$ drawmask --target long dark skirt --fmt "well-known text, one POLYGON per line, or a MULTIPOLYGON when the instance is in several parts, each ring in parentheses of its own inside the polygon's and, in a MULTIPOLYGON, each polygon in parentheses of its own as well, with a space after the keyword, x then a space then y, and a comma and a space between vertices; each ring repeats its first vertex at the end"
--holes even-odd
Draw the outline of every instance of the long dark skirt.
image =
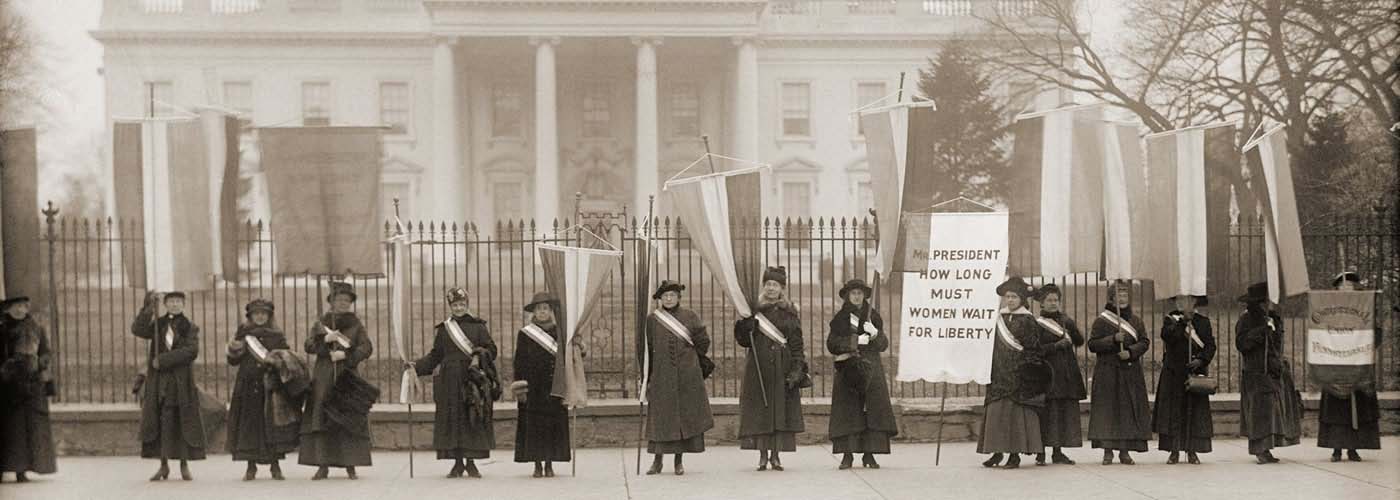
POLYGON ((987 405, 978 443, 977 454, 1002 453, 1038 453, 1043 452, 1044 445, 1042 440, 1039 414, 1033 407, 1022 405, 1008 399, 1001 399, 987 405))
POLYGON ((490 457, 490 450, 480 450, 461 448, 446 450, 437 450, 436 454, 437 460, 478 459, 485 459, 490 457))
POLYGON ((159 414, 160 418, 160 436, 158 440, 150 442, 142 442, 142 458, 162 458, 174 460, 201 460, 205 458, 205 448, 190 446, 183 435, 179 406, 172 402, 168 404, 160 402, 159 414))
POLYGON ((1159 451, 1178 452, 1182 451, 1200 453, 1210 453, 1212 450, 1212 438, 1196 437, 1187 438, 1184 436, 1179 436, 1160 434, 1158 438, 1158 447, 1159 451))
POLYGON ((649 441, 647 447, 648 453, 655 454, 699 453, 705 451, 705 445, 703 433, 686 439, 671 441, 649 441))
POLYGON ((1379 430, 1379 424, 1376 420, 1369 422, 1361 422, 1358 429, 1353 429, 1350 425, 1320 424, 1318 436, 1318 446, 1324 448, 1354 450, 1364 449, 1373 450, 1381 449, 1379 430))
POLYGON ((1248 439, 1249 454, 1256 455, 1268 452, 1274 448, 1291 446, 1299 444, 1300 440, 1282 435, 1276 434, 1266 438, 1254 439, 1248 439))
POLYGON ((1091 447, 1100 449, 1119 451, 1145 452, 1149 450, 1146 440, 1122 439, 1116 439, 1112 440, 1095 440, 1091 441, 1091 447))
POLYGON ((297 461, 300 465, 336 467, 372 466, 370 438, 361 436, 330 426, 328 430, 304 434, 302 435, 297 461))
POLYGON ((1041 435, 1044 446, 1049 447, 1065 447, 1076 448, 1082 446, 1082 415, 1079 401, 1070 399, 1052 399, 1047 401, 1047 406, 1041 411, 1041 435))
POLYGON ((569 417, 566 412, 544 412, 528 410, 522 407, 519 411, 517 421, 514 461, 521 463, 541 461, 557 461, 566 462, 570 460, 570 440, 569 417))
POLYGON ((781 452, 793 452, 796 448, 796 432, 778 431, 773 433, 749 436, 740 438, 740 448, 744 450, 775 450, 781 452))
POLYGON ((883 431, 867 430, 862 432, 832 439, 832 447, 833 453, 853 453, 890 454, 890 433, 883 431))

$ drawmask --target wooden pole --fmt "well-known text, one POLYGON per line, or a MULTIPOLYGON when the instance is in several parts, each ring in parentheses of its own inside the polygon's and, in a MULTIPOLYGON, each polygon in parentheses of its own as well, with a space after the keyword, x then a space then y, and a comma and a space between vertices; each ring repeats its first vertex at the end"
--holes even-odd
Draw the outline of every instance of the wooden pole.
POLYGON ((942 383, 943 388, 940 405, 939 420, 939 427, 937 441, 935 460, 935 466, 939 465, 941 458, 941 447, 943 440, 943 431, 946 418, 945 414, 947 394, 947 382, 942 383))
MULTIPOLYGON (((414 479, 415 467, 415 451, 413 405, 412 406, 413 395, 410 391, 410 395, 406 398, 407 402, 409 439, 409 471, 410 479, 414 479)), ((396 196, 393 200, 396 221, 395 228, 396 236, 402 236, 403 233, 401 224, 398 224, 400 214, 399 210, 400 206, 400 200, 396 196)), ((392 256, 396 257, 399 250, 391 242, 392 256)), ((394 266, 394 273, 400 273, 404 271, 396 266, 394 266)), ((393 290, 394 296, 401 296, 401 290, 393 290)), ((396 301, 391 300, 390 303, 395 304, 399 307, 405 306, 405 304, 396 304, 396 301)), ((407 351, 400 354, 405 357, 405 362, 407 357, 407 351)), ((398 311, 402 317, 405 311, 398 311)), ((395 257, 391 262, 398 262, 395 257)), ((393 327, 402 325, 391 325, 391 330, 393 327)))
MULTIPOLYGON (((749 349, 751 357, 753 358, 764 404, 765 409, 769 407, 768 398, 766 392, 766 386, 763 379, 762 366, 759 361, 756 349, 753 347, 754 337, 752 329, 749 333, 750 339, 750 345, 749 349)), ((706 151, 706 155, 711 173, 715 173, 714 164, 709 145, 708 136, 702 136, 702 140, 706 151)))
MULTIPOLYGON (((649 321, 644 318, 642 322, 642 331, 640 332, 643 348, 643 356, 642 371, 639 381, 639 408, 638 439, 636 447, 636 475, 641 476, 641 453, 647 422, 645 410, 645 401, 650 364, 649 335, 649 321)), ((651 269, 655 264, 652 258, 652 245, 654 238, 653 216, 654 210, 654 195, 649 198, 649 207, 643 229, 647 231, 643 251, 647 257, 646 268, 642 271, 648 279, 651 269)), ((639 289, 637 300, 646 301, 646 289, 639 289)), ((644 276, 638 276, 637 279, 641 280, 644 276)), ((708 144, 707 136, 704 141, 708 144)))

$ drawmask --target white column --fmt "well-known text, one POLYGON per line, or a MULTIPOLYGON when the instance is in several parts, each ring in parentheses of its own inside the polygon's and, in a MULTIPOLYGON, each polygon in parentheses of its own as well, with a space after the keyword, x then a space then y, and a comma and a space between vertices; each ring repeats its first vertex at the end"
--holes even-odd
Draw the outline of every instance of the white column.
POLYGON ((758 79, 757 49, 752 38, 735 38, 734 42, 736 47, 734 108, 734 124, 733 157, 747 160, 758 161, 758 104, 757 91, 758 79))
POLYGON ((634 198, 631 213, 642 213, 646 210, 649 196, 655 195, 658 185, 659 156, 658 121, 658 87, 657 64, 655 45, 659 45, 660 39, 633 38, 633 42, 637 47, 636 76, 636 132, 634 176, 634 198))
POLYGON ((470 197, 459 195, 466 186, 462 179, 457 110, 457 85, 455 57, 456 39, 442 38, 437 40, 433 55, 433 171, 431 176, 432 210, 425 210, 420 214, 446 220, 459 220, 465 213, 465 201, 470 197), (449 205, 448 201, 455 198, 458 202, 449 205))
POLYGON ((547 228, 561 215, 559 207, 559 158, 558 141, 555 46, 561 41, 557 38, 531 38, 530 43, 536 47, 535 68, 535 145, 536 161, 533 180, 534 184, 534 212, 537 226, 547 228))

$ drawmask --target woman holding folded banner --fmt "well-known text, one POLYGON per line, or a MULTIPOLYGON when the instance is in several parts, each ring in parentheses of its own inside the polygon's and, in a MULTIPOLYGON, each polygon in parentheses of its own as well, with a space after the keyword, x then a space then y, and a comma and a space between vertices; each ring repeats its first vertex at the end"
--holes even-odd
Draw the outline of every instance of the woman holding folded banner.
POLYGON ((329 467, 344 467, 349 479, 357 479, 356 466, 371 466, 371 442, 368 424, 368 409, 378 395, 378 391, 358 376, 357 366, 372 355, 373 347, 362 323, 351 308, 358 297, 350 283, 332 282, 330 294, 326 298, 333 309, 313 324, 303 347, 306 353, 315 355, 311 392, 305 406, 298 460, 299 464, 319 467, 312 480, 327 479, 329 467))
POLYGON ((1149 349, 1151 342, 1141 318, 1135 315, 1131 307, 1131 284, 1123 280, 1117 280, 1108 287, 1107 304, 1093 323, 1088 347, 1096 356, 1092 385, 1090 422, 1088 436, 1093 447, 1104 450, 1102 462, 1106 466, 1113 462, 1113 452, 1117 450, 1120 463, 1127 465, 1135 464, 1129 452, 1147 452, 1147 442, 1151 437, 1151 411, 1148 404, 1146 386, 1140 359, 1149 349))
POLYGON ((1168 464, 1178 464, 1180 451, 1186 451, 1189 464, 1200 464, 1197 453, 1208 453, 1212 450, 1213 424, 1208 393, 1188 390, 1189 379, 1194 376, 1205 376, 1217 349, 1209 318, 1197 311, 1197 307, 1204 307, 1209 303, 1205 296, 1182 295, 1175 298, 1176 309, 1165 315, 1160 333, 1163 343, 1162 371, 1157 383, 1155 404, 1153 410, 1153 427, 1158 436, 1158 450, 1169 452, 1168 464))
MULTIPOLYGON (((1035 297, 1040 303, 1040 315, 1036 321, 1041 325, 1044 356, 1052 371, 1053 376, 1047 396, 1045 409, 1041 414, 1041 435, 1044 446, 1053 448, 1051 459, 1054 464, 1075 464, 1062 452, 1064 447, 1078 448, 1082 446, 1082 433, 1080 403, 1087 395, 1075 350, 1086 343, 1084 337, 1074 320, 1061 310, 1062 293, 1057 285, 1048 282, 1038 290, 1035 297)), ((1045 454, 1043 450, 1035 456, 1037 465, 1045 465, 1045 454)))
POLYGON ((749 349, 745 362, 745 373, 741 389, 741 414, 739 434, 741 449, 759 450, 759 471, 766 471, 771 464, 774 471, 784 471, 779 454, 783 451, 796 451, 796 434, 805 431, 801 406, 800 389, 811 386, 803 346, 803 340, 798 307, 787 299, 787 273, 784 267, 768 267, 762 276, 762 290, 754 316, 736 321, 734 331, 736 342, 742 347, 749 349))
POLYGON ((832 452, 844 455, 838 469, 852 468, 855 453, 862 453, 862 466, 869 468, 880 468, 873 455, 890 453, 890 438, 898 433, 880 353, 889 349, 889 339, 878 311, 870 306, 867 300, 873 291, 863 280, 853 279, 846 282, 838 293, 845 303, 830 322, 826 349, 835 356, 836 373, 833 384, 829 434, 832 440, 832 452))
POLYGON ((1271 448, 1297 445, 1300 439, 1302 406, 1301 399, 1294 385, 1290 366, 1282 359, 1283 337, 1284 333, 1282 317, 1270 310, 1267 283, 1260 282, 1250 286, 1246 295, 1238 299, 1247 305, 1236 325, 1236 348, 1241 354, 1241 414, 1240 433, 1249 439, 1249 451, 1261 465, 1280 462, 1271 453, 1271 448))
POLYGON ((410 366, 420 376, 434 374, 433 386, 435 409, 433 444, 439 460, 454 460, 447 478, 461 478, 464 472, 471 478, 482 477, 473 460, 488 458, 495 443, 493 427, 493 403, 500 398, 502 391, 495 365, 498 350, 487 327, 487 322, 470 314, 468 292, 462 288, 449 288, 446 294, 452 317, 436 325, 432 349, 410 366))
POLYGON ((517 332, 513 370, 515 381, 512 385, 518 404, 514 459, 517 463, 534 463, 533 477, 555 477, 552 461, 566 462, 570 460, 570 433, 567 410, 561 398, 551 395, 554 379, 555 365, 561 334, 555 315, 561 305, 558 299, 548 292, 536 293, 524 310, 532 314, 531 322, 517 332))
POLYGON ((1012 276, 996 288, 1003 305, 998 314, 992 359, 991 380, 986 389, 984 416, 977 453, 993 455, 982 465, 986 467, 998 467, 1004 454, 1008 456, 1004 469, 1014 469, 1020 466, 1020 454, 1041 453, 1043 449, 1039 409, 1044 406, 1051 379, 1050 367, 1042 360, 1038 325, 1026 304, 1032 294, 1032 288, 1020 278, 1012 276))
POLYGON ((297 449, 300 409, 295 407, 291 394, 299 396, 305 389, 306 381, 304 372, 285 387, 277 368, 275 351, 288 352, 289 347, 284 332, 271 320, 276 307, 269 300, 256 299, 245 305, 245 319, 227 346, 227 361, 238 368, 231 397, 227 430, 228 449, 234 461, 247 461, 247 467, 243 480, 255 479, 258 464, 267 464, 274 480, 284 480, 280 464, 286 453, 297 449), (288 390, 299 385, 301 390, 288 390), (294 418, 281 418, 290 415, 294 418))
POLYGON ((653 294, 653 299, 659 301, 661 307, 648 316, 645 348, 649 351, 638 358, 650 360, 646 394, 648 405, 648 452, 655 456, 647 475, 661 473, 663 454, 674 454, 674 475, 684 475, 683 454, 705 452, 704 433, 714 426, 704 381, 715 368, 707 356, 711 341, 697 314, 680 306, 681 293, 686 286, 666 279, 653 294))
MULTIPOLYGON (((1346 449, 1348 461, 1358 462, 1362 460, 1357 450, 1362 449, 1380 450, 1378 400, 1373 387, 1369 389, 1353 389, 1350 393, 1342 392, 1345 397, 1338 397, 1330 387, 1324 386, 1321 395, 1318 438, 1317 446, 1332 449, 1331 462, 1342 461, 1342 451, 1346 449)), ((1360 284, 1360 277, 1354 272, 1342 272, 1333 279, 1333 287, 1339 290, 1355 290, 1360 284)), ((1374 342, 1377 347, 1382 345, 1381 330, 1377 327, 1374 342)))

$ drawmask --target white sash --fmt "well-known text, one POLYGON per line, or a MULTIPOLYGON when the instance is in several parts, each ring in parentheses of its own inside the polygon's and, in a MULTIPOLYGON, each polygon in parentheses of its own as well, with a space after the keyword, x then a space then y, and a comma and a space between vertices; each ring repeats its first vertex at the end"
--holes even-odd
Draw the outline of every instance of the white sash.
POLYGON ((331 329, 323 323, 319 324, 323 330, 326 331, 328 336, 333 335, 333 339, 345 349, 349 349, 351 345, 350 341, 342 334, 339 331, 331 329))
POLYGON ((551 354, 557 354, 559 349, 558 345, 552 337, 535 324, 531 323, 526 325, 521 331, 525 332, 529 338, 551 354))
POLYGON ((864 333, 874 337, 878 335, 879 331, 870 321, 865 321, 862 328, 861 320, 854 313, 849 316, 851 326, 855 329, 859 330, 863 330, 864 333))
POLYGON ((173 349, 173 345, 175 338, 175 333, 173 330, 173 320, 168 323, 167 328, 164 335, 164 340, 168 350, 173 349))
POLYGON ((1112 322, 1122 331, 1127 333, 1136 340, 1139 336, 1138 333, 1132 325, 1118 315, 1111 311, 1105 310, 1100 313, 1100 317, 1112 322))
POLYGON ((654 314, 661 323, 676 336, 682 339, 689 345, 693 346, 694 343, 687 328, 672 315, 663 309, 655 309, 654 314))
POLYGON ((1037 317, 1036 320, 1042 327, 1050 331, 1060 337, 1063 338, 1067 336, 1066 330, 1057 322, 1049 318, 1043 317, 1037 317))
POLYGON ((788 344, 784 334, 767 318, 761 313, 756 313, 754 316, 757 320, 760 332, 778 344, 785 346, 788 344))
POLYGON ((470 341, 454 319, 450 318, 444 321, 446 327, 450 338, 456 345, 459 349, 469 357, 474 353, 474 346, 470 341))
POLYGON ((265 362, 269 354, 269 350, 263 345, 259 339, 252 335, 248 335, 243 338, 249 350, 258 362, 265 362))
POLYGON ((1009 330, 1009 328, 1005 321, 1005 315, 1001 314, 997 314, 997 329, 998 337, 1000 338, 1015 350, 1019 352, 1024 350, 1024 348, 1014 337, 1009 330))
POLYGON ((1202 340, 1198 335, 1191 318, 1186 318, 1187 325, 1186 329, 1190 339, 1198 348, 1204 348, 1204 344, 1202 340))

